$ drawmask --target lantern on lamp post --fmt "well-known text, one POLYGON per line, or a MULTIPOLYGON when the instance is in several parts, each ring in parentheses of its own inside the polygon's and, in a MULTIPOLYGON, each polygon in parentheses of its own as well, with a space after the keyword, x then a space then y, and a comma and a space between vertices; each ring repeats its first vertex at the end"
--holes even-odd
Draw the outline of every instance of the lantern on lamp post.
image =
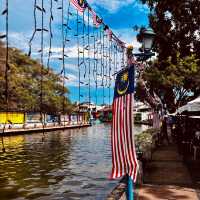
POLYGON ((152 48, 155 36, 155 34, 151 28, 146 28, 148 29, 144 29, 144 31, 142 33, 142 38, 143 52, 150 52, 152 48))
POLYGON ((152 53, 151 51, 153 44, 155 36, 155 34, 151 28, 146 28, 148 29, 143 29, 140 34, 141 39, 142 43, 142 53, 137 53, 133 54, 138 58, 139 61, 143 61, 147 60, 153 56, 155 56, 155 53, 152 53))

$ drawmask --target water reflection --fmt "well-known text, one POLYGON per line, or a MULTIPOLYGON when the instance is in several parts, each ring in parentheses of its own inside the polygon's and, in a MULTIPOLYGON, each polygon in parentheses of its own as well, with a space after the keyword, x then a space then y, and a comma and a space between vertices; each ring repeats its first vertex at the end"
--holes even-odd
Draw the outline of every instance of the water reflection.
MULTIPOLYGON (((87 128, 48 133, 45 137, 46 140, 42 141, 42 134, 34 134, 19 136, 14 136, 5 138, 6 153, 0 153, 0 200, 7 200, 14 199, 16 200, 31 199, 47 200, 52 199, 65 199, 69 200, 84 199, 90 200, 99 199, 104 199, 116 184, 116 181, 112 181, 108 179, 111 168, 111 158, 110 135, 110 125, 102 124, 87 128)), ((136 132, 140 132, 142 127, 136 127, 136 132)))

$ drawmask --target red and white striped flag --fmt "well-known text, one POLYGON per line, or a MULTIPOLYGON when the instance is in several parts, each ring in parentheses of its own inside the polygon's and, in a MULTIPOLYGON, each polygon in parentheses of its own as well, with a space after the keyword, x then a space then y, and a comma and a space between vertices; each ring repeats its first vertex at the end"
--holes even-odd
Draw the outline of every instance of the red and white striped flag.
POLYGON ((94 10, 93 11, 91 7, 90 10, 90 11, 92 15, 93 21, 93 23, 97 28, 102 24, 103 20, 99 17, 97 15, 94 10))
POLYGON ((134 66, 124 70, 117 75, 115 86, 115 90, 113 106, 113 110, 112 133, 112 171, 111 178, 118 178, 123 176, 127 174, 132 178, 134 182, 136 182, 138 167, 137 157, 136 154, 133 129, 134 125, 133 120, 133 112, 134 90, 134 66))
POLYGON ((113 33, 107 25, 104 26, 104 31, 105 31, 110 41, 112 40, 113 34, 113 33))
POLYGON ((84 12, 88 5, 86 0, 70 0, 71 2, 78 11, 83 12, 84 12))
POLYGON ((113 32, 109 29, 107 29, 106 32, 110 41, 112 40, 113 32))

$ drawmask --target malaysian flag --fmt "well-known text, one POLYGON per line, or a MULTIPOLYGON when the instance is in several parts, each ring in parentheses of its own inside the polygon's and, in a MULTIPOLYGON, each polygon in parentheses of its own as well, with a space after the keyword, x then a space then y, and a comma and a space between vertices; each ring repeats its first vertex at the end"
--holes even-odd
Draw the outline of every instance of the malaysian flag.
POLYGON ((107 29, 106 32, 110 41, 112 40, 113 32, 109 29, 107 29))
POLYGON ((113 34, 109 27, 106 25, 104 26, 104 30, 108 36, 108 37, 111 42, 113 34))
POLYGON ((95 11, 90 8, 90 12, 92 13, 93 23, 97 28, 102 24, 103 20, 99 17, 97 15, 95 12, 95 11))
POLYGON ((83 12, 84 12, 88 5, 86 0, 71 0, 71 2, 78 11, 83 12))
POLYGON ((119 73, 116 80, 113 107, 112 135, 112 171, 111 178, 118 178, 123 176, 127 174, 132 178, 135 183, 136 181, 138 168, 138 164, 137 159, 135 147, 133 129, 134 124, 133 121, 133 111, 134 89, 134 67, 133 65, 129 68, 127 68, 120 72, 119 73))

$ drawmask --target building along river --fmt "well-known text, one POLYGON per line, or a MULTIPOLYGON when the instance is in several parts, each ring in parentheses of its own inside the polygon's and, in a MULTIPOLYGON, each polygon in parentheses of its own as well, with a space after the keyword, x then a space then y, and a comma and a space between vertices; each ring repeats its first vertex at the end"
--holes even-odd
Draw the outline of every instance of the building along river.
MULTIPOLYGON (((6 151, 5 153, 0 153, 0 200, 23 200, 27 199, 48 200, 64 199, 67 200, 75 200, 79 199, 84 200, 104 199, 112 190, 116 185, 118 180, 109 180, 109 175, 111 171, 111 156, 110 133, 110 124, 99 124, 91 127, 72 130, 68 130, 56 132, 45 133, 44 138, 42 134, 30 134, 6 137, 4 139, 6 151)), ((144 126, 135 126, 135 133, 141 133, 146 127, 144 126)))

